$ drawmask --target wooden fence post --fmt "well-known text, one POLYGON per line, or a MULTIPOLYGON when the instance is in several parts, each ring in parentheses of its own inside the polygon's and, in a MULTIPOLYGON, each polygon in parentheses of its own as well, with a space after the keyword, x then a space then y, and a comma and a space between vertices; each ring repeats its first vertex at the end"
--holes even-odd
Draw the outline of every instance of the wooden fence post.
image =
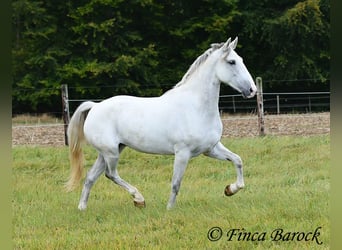
POLYGON ((235 114, 236 112, 235 99, 233 95, 232 97, 233 111, 235 114))
POLYGON ((63 84, 64 85, 61 85, 62 102, 63 112, 64 130, 65 140, 65 145, 68 145, 68 140, 67 131, 70 119, 69 107, 68 92, 68 86, 67 84, 63 84))
POLYGON ((261 77, 257 77, 256 79, 257 91, 257 98, 258 116, 258 124, 259 134, 260 136, 264 136, 265 135, 264 124, 264 117, 263 98, 263 94, 262 83, 262 79, 261 77))
POLYGON ((279 95, 275 96, 277 97, 277 113, 279 116, 280 112, 280 100, 279 95))

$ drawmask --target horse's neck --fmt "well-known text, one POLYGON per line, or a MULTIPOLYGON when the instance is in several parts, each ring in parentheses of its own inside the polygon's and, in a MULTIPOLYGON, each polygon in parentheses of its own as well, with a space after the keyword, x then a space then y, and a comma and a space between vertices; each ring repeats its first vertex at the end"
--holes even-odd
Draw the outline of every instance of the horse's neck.
POLYGON ((193 75, 189 77, 188 81, 184 86, 192 90, 194 95, 198 95, 202 99, 207 106, 211 104, 216 105, 218 104, 220 88, 220 83, 215 74, 215 69, 214 71, 215 64, 215 60, 212 60, 208 59, 204 64, 200 66, 202 68, 197 69, 197 71, 193 73, 193 75))
POLYGON ((215 119, 219 117, 218 102, 219 101, 220 83, 215 74, 214 67, 214 63, 210 64, 209 65, 209 61, 207 65, 201 65, 199 69, 190 76, 187 80, 187 82, 180 86, 178 90, 184 93, 188 102, 193 102, 193 105, 189 105, 199 109, 202 117, 206 117, 211 120, 215 119))

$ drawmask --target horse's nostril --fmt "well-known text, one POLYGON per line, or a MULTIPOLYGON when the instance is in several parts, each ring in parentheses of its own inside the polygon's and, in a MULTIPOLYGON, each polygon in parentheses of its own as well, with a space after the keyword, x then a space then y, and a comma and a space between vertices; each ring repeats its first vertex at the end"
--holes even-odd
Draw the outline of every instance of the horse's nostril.
POLYGON ((252 92, 253 94, 253 88, 252 87, 249 89, 251 94, 252 92))

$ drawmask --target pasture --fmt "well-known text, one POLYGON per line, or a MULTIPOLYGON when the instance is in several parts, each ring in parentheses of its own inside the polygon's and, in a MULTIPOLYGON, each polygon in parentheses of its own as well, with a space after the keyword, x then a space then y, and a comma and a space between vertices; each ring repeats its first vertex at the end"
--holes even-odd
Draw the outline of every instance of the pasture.
MULTIPOLYGON (((77 210, 81 187, 70 193, 65 192, 63 186, 69 174, 68 147, 36 146, 13 146, 13 183, 13 244, 15 249, 266 249, 329 249, 330 235, 329 210, 330 196, 330 135, 325 135, 306 136, 273 136, 246 138, 222 139, 223 144, 241 156, 244 163, 245 188, 232 197, 225 197, 223 191, 226 185, 236 180, 236 174, 232 163, 220 161, 201 156, 191 160, 185 173, 175 209, 169 211, 165 210, 169 196, 173 160, 172 156, 149 155, 126 149, 119 161, 119 172, 122 177, 137 187, 145 197, 147 207, 143 209, 135 208, 130 195, 102 175, 91 191, 87 210, 83 212, 77 210), (276 229, 283 229, 281 240, 276 233, 276 229), (217 230, 209 230, 214 227, 220 227, 223 235, 217 230)), ((95 150, 85 146, 86 170, 91 166, 97 156, 95 150)))

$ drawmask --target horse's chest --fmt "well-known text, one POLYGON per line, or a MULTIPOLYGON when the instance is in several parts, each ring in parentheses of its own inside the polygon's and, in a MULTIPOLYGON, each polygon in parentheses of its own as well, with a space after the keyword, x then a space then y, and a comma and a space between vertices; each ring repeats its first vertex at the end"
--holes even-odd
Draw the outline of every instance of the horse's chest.
POLYGON ((198 124, 193 126, 191 131, 188 131, 188 132, 189 138, 188 136, 189 141, 194 147, 203 148, 210 147, 215 144, 220 140, 222 133, 222 124, 220 120, 216 121, 218 122, 215 122, 207 124, 198 124))
POLYGON ((204 121, 196 123, 193 128, 200 137, 206 137, 211 138, 216 136, 221 137, 222 133, 222 128, 223 128, 221 120, 218 118, 216 119, 212 119, 210 120, 208 119, 204 121))

